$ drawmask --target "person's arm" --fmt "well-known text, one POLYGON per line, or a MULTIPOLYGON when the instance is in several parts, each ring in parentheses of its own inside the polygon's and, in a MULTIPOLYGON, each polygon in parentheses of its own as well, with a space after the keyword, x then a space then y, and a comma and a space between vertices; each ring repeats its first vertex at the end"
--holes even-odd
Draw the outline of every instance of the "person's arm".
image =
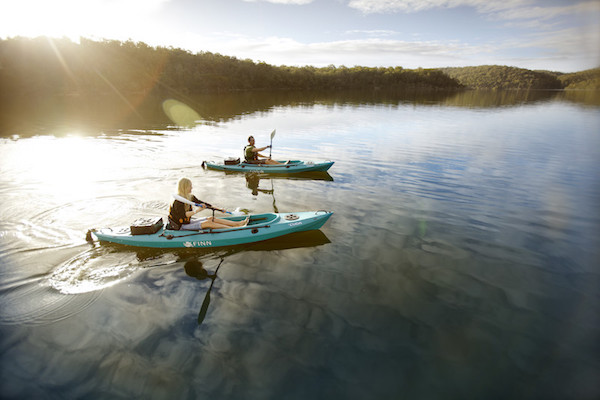
POLYGON ((204 207, 199 207, 195 210, 187 211, 186 213, 186 217, 188 218, 192 218, 191 217, 204 209, 204 207))
POLYGON ((199 204, 196 209, 197 210, 192 210, 185 213, 188 218, 207 208, 211 207, 211 205, 203 201, 199 200, 196 196, 192 195, 191 197, 191 201, 197 204, 199 204))
POLYGON ((201 208, 200 208, 195 212, 199 212, 206 208, 218 210, 216 211, 226 212, 225 210, 214 206, 197 198, 193 195, 192 196, 192 201, 196 203, 200 203, 201 204, 201 208))
MULTIPOLYGON (((270 147, 270 145, 260 148, 256 148, 256 147, 252 149, 253 152, 258 153, 260 151, 262 151, 270 147)), ((259 155, 261 154, 256 154, 259 155)))

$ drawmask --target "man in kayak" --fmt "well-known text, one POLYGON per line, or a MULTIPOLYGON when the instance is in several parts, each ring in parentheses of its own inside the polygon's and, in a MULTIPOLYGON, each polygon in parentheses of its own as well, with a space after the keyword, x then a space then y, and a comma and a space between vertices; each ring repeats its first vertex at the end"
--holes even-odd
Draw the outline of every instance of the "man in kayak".
POLYGON ((271 146, 267 146, 259 148, 255 147, 255 140, 253 136, 250 136, 248 139, 249 144, 244 149, 245 163, 260 164, 278 165, 283 164, 268 157, 264 158, 266 157, 258 152, 265 150, 271 146), (264 157, 260 159, 259 157, 264 157))
POLYGON ((186 178, 181 178, 178 183, 178 195, 195 203, 200 203, 203 205, 192 211, 192 206, 176 199, 170 207, 168 219, 172 229, 181 230, 220 229, 247 226, 249 219, 247 218, 241 221, 233 221, 225 219, 221 219, 212 217, 204 217, 191 221, 192 216, 205 209, 212 209, 224 212, 224 210, 214 207, 207 203, 201 201, 191 194, 192 184, 190 180, 186 178))

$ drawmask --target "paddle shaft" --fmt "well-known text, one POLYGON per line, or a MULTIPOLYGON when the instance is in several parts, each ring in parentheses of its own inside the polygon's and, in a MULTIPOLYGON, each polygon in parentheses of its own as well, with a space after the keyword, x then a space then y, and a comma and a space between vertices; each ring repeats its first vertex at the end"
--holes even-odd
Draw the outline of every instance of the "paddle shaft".
POLYGON ((173 197, 177 200, 183 203, 198 207, 204 207, 213 210, 213 214, 215 210, 217 210, 228 214, 232 214, 231 212, 221 209, 213 207, 209 204, 207 203, 196 203, 189 200, 179 195, 173 193, 173 197))

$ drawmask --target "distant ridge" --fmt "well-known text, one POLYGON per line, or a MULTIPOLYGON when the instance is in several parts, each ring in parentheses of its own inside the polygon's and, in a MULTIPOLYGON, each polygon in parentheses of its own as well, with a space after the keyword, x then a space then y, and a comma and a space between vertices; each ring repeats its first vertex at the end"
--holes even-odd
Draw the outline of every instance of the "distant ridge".
POLYGON ((596 68, 587 70, 573 73, 559 75, 559 78, 563 85, 565 89, 579 89, 596 90, 600 90, 600 68, 596 68))
POLYGON ((466 67, 450 68, 442 68, 440 69, 466 87, 477 89, 544 89, 548 90, 557 89, 577 89, 600 90, 600 68, 597 68, 579 72, 565 74, 565 73, 546 71, 535 71, 514 67, 491 65, 466 67))

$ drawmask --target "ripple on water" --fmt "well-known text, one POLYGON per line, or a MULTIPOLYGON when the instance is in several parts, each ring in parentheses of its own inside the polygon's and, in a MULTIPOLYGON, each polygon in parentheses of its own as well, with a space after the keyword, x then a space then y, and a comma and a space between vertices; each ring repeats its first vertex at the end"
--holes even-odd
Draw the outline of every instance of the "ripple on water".
POLYGON ((98 291, 111 286, 126 279, 144 267, 136 260, 135 253, 114 251, 111 247, 96 247, 79 254, 62 264, 52 273, 48 280, 51 287, 64 294, 77 294, 98 291))
MULTIPOLYGON (((0 324, 48 324, 68 318, 84 310, 98 298, 104 289, 130 278, 148 266, 157 266, 155 260, 140 260, 136 252, 124 251, 108 246, 98 246, 79 253, 61 264, 51 274, 40 274, 26 279, 22 279, 0 288, 0 294, 3 300, 3 306, 0 312, 0 324)), ((176 261, 170 260, 159 265, 171 264, 176 261)))
POLYGON ((67 296, 43 284, 41 279, 33 279, 24 284, 2 291, 2 308, 0 312, 0 324, 7 325, 30 325, 49 324, 66 319, 84 310, 92 304, 100 295, 101 291, 91 292, 76 296, 67 296))

